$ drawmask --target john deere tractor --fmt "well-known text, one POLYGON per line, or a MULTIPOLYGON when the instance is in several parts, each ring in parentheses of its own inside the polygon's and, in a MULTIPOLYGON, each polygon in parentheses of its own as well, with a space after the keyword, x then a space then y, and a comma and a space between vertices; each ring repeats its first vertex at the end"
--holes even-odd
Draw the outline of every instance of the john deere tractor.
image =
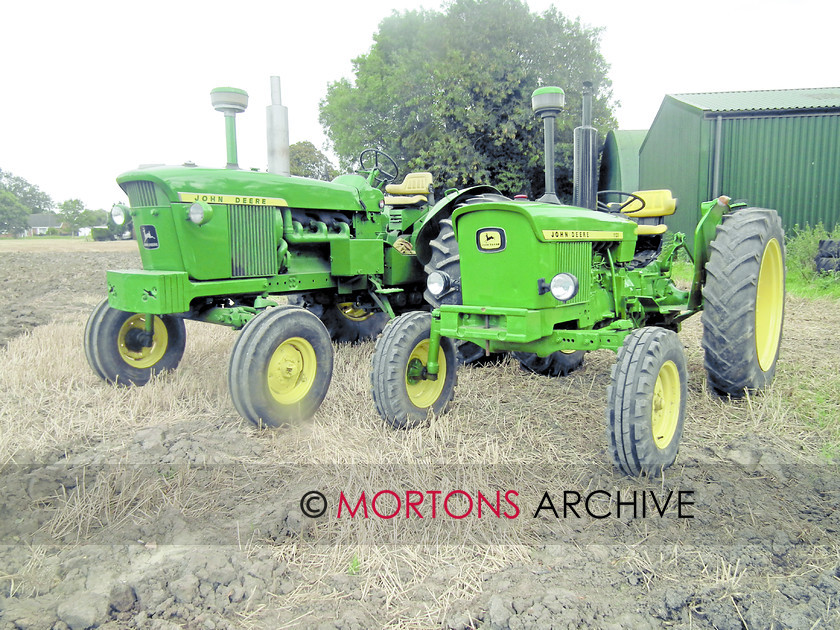
MULTIPOLYGON (((683 424, 686 396, 684 356, 676 334, 681 322, 704 307, 706 363, 711 387, 735 397, 772 381, 780 341, 784 298, 784 238, 776 212, 731 203, 725 196, 704 204, 694 240, 694 281, 689 291, 676 288, 669 277, 675 254, 687 248, 682 234, 669 234, 662 220, 677 207, 669 191, 578 193, 594 186, 594 131, 589 124, 579 128, 582 157, 576 156, 576 206, 561 205, 553 190, 553 117, 563 104, 560 88, 540 88, 534 95, 535 110, 546 120, 546 194, 537 201, 506 198, 490 185, 447 191, 435 202, 430 172, 408 173, 400 184, 396 162, 378 149, 363 151, 358 171, 326 182, 288 176, 288 167, 270 159, 269 173, 241 170, 237 164, 235 116, 247 108, 247 93, 231 87, 211 91, 212 105, 226 116, 227 168, 214 170, 190 164, 139 168, 116 179, 130 200, 111 209, 116 223, 132 216, 143 269, 108 271, 108 295, 91 314, 85 332, 85 353, 94 371, 107 382, 143 386, 158 372, 176 368, 185 349, 185 319, 241 328, 229 362, 229 390, 238 413, 258 426, 278 426, 314 415, 326 395, 333 369, 333 342, 374 338, 390 319, 376 344, 372 377, 374 402, 381 416, 394 427, 412 427, 443 411, 454 390, 457 364, 488 354, 512 352, 525 368, 544 375, 563 375, 581 365, 584 352, 605 347, 619 352, 608 396, 608 433, 613 461, 628 474, 655 473, 674 461, 683 424)), ((270 147, 279 130, 270 124, 270 147)))
POLYGON ((533 94, 534 111, 546 118, 546 194, 538 201, 505 198, 497 190, 472 190, 448 199, 449 209, 435 208, 441 218, 425 267, 433 312, 407 312, 391 322, 377 341, 372 366, 372 391, 377 411, 392 427, 409 428, 426 421, 429 412, 443 413, 456 385, 456 342, 469 342, 489 353, 512 352, 528 369, 555 376, 580 366, 584 352, 604 348, 618 352, 607 391, 606 430, 611 460, 624 473, 656 475, 674 462, 684 424, 686 400, 686 362, 678 333, 682 321, 703 309, 705 365, 711 390, 734 398, 766 386, 773 380, 780 344, 785 294, 784 237, 776 211, 749 207, 723 196, 702 204, 691 254, 682 233, 670 234, 663 219, 676 211, 676 201, 668 190, 594 193, 592 131, 584 103, 584 125, 576 130, 576 198, 582 207, 560 205, 553 191, 552 121, 564 102, 560 88, 541 88, 533 94), (680 290, 671 280, 672 265, 679 250, 693 256, 694 272, 690 289, 680 290))
MULTIPOLYGON (((424 308, 425 273, 415 250, 432 239, 424 229, 433 199, 431 173, 409 173, 399 184, 397 163, 381 151, 370 149, 361 153, 359 171, 327 182, 288 176, 288 163, 272 164, 269 172, 244 171, 237 166, 235 115, 247 109, 248 93, 234 88, 218 88, 211 92, 212 105, 226 116, 227 168, 201 168, 193 164, 141 168, 122 174, 117 181, 128 197, 129 205, 116 204, 111 213, 117 224, 132 216, 143 269, 107 271, 108 295, 91 314, 85 332, 85 349, 90 366, 106 381, 126 385, 144 385, 155 373, 176 368, 185 349, 185 319, 208 322, 245 330, 236 340, 230 363, 229 387, 237 411, 254 423, 274 426, 313 415, 322 401, 330 384, 333 362, 332 341, 354 341, 376 335, 388 319, 400 313, 424 308)), ((270 140, 283 130, 270 127, 270 140)))

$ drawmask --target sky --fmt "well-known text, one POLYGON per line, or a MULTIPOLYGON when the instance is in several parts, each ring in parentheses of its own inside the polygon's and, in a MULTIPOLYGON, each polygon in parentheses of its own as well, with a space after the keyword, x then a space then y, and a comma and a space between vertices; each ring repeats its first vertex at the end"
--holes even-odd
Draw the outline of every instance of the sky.
MULTIPOLYGON (((88 208, 105 209, 126 199, 114 181, 116 176, 141 164, 194 162, 203 166, 225 166, 224 117, 210 107, 210 89, 229 85, 249 92, 249 109, 237 117, 239 164, 244 168, 266 168, 265 107, 270 103, 270 76, 281 77, 283 104, 289 108, 290 142, 306 140, 325 150, 326 138, 318 121, 318 105, 331 81, 352 77, 352 59, 369 51, 380 21, 392 13, 418 8, 441 9, 443 0, 311 0, 307 2, 240 0, 236 3, 205 0, 94 1, 5 0, 1 14, 4 27, 0 43, 0 168, 30 181, 58 202, 80 198, 88 208)), ((710 0, 690 2, 676 0, 526 0, 532 11, 541 12, 551 5, 588 26, 602 28, 601 51, 609 65, 620 129, 649 129, 665 94, 839 86, 836 24, 840 23, 840 4, 831 0, 710 0)))

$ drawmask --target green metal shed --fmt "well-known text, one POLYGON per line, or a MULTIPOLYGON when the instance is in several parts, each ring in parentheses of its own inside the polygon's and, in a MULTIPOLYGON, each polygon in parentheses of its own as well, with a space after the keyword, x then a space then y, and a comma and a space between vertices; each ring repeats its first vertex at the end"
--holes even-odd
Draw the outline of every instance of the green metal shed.
POLYGON ((822 223, 830 230, 840 219, 840 88, 803 89, 667 95, 641 147, 639 155, 639 183, 641 189, 670 188, 679 201, 678 210, 667 222, 672 229, 691 234, 697 222, 700 202, 725 194, 737 200, 743 199, 753 206, 774 208, 779 211, 786 229, 799 225, 822 223))
POLYGON ((599 190, 611 190, 634 191, 639 190, 639 152, 648 130, 611 130, 607 135, 602 154, 599 190))

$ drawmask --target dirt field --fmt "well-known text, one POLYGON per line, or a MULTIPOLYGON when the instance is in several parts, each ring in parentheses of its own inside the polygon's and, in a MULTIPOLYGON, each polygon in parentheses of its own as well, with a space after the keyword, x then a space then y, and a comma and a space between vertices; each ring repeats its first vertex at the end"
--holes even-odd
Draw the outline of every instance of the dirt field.
POLYGON ((699 316, 688 321, 682 334, 690 372, 688 412, 680 455, 663 480, 628 479, 614 472, 606 456, 604 400, 613 354, 602 350, 588 355, 583 369, 561 380, 531 376, 512 362, 461 370, 452 409, 423 429, 399 432, 382 427, 368 392, 372 344, 338 347, 331 390, 315 419, 301 427, 259 432, 238 417, 227 393, 227 364, 236 332, 188 322, 187 350, 179 369, 140 388, 113 388, 98 380, 86 363, 81 339, 88 313, 104 295, 104 270, 136 267, 140 260, 132 243, 51 245, 46 240, 33 245, 0 241, 0 522, 0 630, 107 628, 493 628, 840 628, 840 474, 836 441, 840 391, 824 384, 840 372, 840 304, 789 298, 777 381, 766 395, 736 402, 713 399, 705 390, 699 316), (353 508, 363 490, 368 500, 383 490, 377 513, 337 516, 342 492, 353 508), (316 489, 329 503, 326 515, 313 520, 302 514, 301 497, 316 489))

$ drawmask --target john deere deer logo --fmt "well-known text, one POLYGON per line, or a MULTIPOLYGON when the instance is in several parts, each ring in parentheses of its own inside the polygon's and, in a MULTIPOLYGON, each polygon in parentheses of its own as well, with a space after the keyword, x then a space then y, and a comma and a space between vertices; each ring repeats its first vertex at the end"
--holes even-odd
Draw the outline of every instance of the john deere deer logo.
POLYGON ((495 252, 502 251, 506 245, 505 232, 500 228, 486 228, 477 231, 477 246, 480 251, 487 252, 495 252))
POLYGON ((156 228, 152 225, 142 225, 140 228, 140 233, 143 247, 147 249, 156 249, 159 247, 159 243, 156 228))

